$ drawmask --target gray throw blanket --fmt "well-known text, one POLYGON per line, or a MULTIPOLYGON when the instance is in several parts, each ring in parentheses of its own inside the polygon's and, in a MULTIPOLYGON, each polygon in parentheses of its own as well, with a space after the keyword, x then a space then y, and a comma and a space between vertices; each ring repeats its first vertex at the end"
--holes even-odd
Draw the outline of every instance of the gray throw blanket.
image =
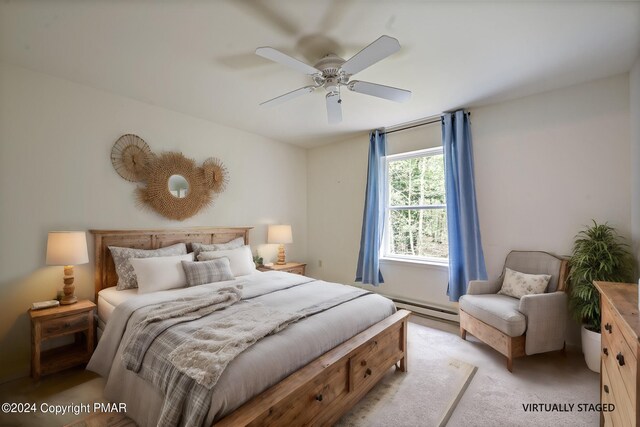
POLYGON ((259 303, 248 302, 239 304, 229 309, 229 315, 200 329, 190 338, 169 354, 169 361, 179 370, 193 379, 199 384, 209 389, 213 387, 226 367, 236 356, 263 337, 279 332, 291 324, 305 317, 321 312, 371 292, 361 290, 354 291, 295 312, 283 312, 271 309, 259 303))
POLYGON ((123 354, 123 361, 127 369, 135 372, 139 372, 144 356, 154 340, 163 332, 172 326, 197 319, 234 304, 242 298, 242 283, 222 288, 205 298, 199 297, 184 298, 180 300, 162 303, 150 306, 147 316, 135 325, 123 354))
POLYGON ((160 388, 165 397, 159 424, 163 426, 201 426, 209 408, 212 390, 228 364, 238 355, 263 337, 278 332, 302 318, 313 315, 370 293, 357 289, 321 303, 308 306, 294 312, 282 312, 267 308, 260 303, 249 301, 238 302, 240 291, 232 286, 220 289, 205 301, 192 301, 170 305, 164 304, 134 313, 128 324, 137 326, 124 348, 123 356, 127 369, 136 371, 143 378, 160 388), (215 311, 217 316, 209 318, 215 311))

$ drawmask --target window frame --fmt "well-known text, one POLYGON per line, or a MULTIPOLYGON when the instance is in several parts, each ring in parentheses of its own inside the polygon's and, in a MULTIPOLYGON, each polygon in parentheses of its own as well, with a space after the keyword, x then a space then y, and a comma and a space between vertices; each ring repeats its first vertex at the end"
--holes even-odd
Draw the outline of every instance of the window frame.
POLYGON ((412 255, 394 254, 390 252, 390 212, 393 210, 409 210, 446 209, 446 204, 440 205, 400 206, 390 206, 391 183, 389 177, 389 167, 391 162, 401 160, 406 160, 419 157, 427 157, 444 154, 444 150, 442 146, 435 147, 400 153, 385 156, 384 161, 384 178, 385 184, 384 189, 384 207, 385 211, 384 224, 384 230, 380 258, 382 260, 398 261, 441 266, 448 266, 449 258, 428 257, 412 255))

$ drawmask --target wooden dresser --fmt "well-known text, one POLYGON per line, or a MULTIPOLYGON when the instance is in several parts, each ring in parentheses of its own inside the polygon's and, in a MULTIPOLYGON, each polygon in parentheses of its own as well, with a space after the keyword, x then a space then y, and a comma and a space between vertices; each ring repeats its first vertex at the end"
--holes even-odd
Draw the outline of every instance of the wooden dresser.
POLYGON ((615 405, 615 409, 610 412, 602 411, 602 421, 604 426, 620 426, 629 427, 640 426, 640 411, 638 411, 638 388, 640 384, 638 377, 638 362, 640 327, 640 317, 638 313, 638 286, 633 284, 602 282, 594 282, 601 295, 601 311, 602 315, 601 326, 602 341, 601 364, 601 387, 600 391, 601 403, 615 405))

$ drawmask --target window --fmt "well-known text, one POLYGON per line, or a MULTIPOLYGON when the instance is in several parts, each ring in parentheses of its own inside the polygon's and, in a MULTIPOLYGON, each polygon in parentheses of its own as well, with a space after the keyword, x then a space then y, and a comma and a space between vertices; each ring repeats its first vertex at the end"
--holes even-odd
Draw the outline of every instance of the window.
POLYGON ((446 262, 448 255, 448 243, 444 175, 444 159, 442 147, 386 156, 388 180, 388 193, 386 197, 387 206, 383 254, 386 257, 420 261, 446 262))

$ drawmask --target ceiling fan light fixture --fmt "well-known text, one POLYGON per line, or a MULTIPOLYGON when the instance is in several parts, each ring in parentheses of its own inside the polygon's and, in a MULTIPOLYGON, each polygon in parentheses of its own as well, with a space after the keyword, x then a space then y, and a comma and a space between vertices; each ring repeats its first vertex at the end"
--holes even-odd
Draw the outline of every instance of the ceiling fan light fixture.
POLYGON ((327 92, 326 96, 327 115, 329 124, 339 124, 342 120, 342 113, 341 100, 339 91, 327 92))

